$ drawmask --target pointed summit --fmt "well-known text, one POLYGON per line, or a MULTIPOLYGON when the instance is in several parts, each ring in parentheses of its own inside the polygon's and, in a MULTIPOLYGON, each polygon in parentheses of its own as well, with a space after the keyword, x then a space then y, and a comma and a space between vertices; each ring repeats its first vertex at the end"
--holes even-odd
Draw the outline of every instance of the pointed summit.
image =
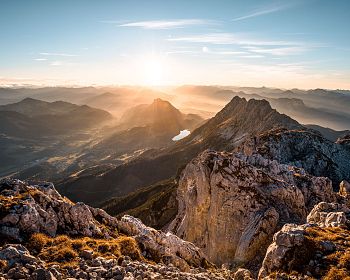
POLYGON ((174 136, 178 134, 180 130, 187 129, 192 129, 194 125, 196 125, 202 121, 202 119, 196 115, 192 115, 190 116, 182 113, 176 108, 168 101, 159 98, 155 98, 152 104, 147 104, 139 105, 130 109, 124 113, 121 119, 122 125, 128 127, 137 127, 150 126, 153 130, 160 131, 167 131, 174 136))

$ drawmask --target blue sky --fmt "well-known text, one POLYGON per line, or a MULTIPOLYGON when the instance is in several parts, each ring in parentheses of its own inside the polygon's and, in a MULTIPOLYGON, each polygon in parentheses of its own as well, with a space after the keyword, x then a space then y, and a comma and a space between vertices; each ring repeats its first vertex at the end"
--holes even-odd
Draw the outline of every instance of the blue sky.
POLYGON ((270 0, 262 1, 220 1, 167 1, 69 0, 0 0, 0 84, 113 84, 165 85, 186 84, 215 84, 257 86, 271 86, 287 88, 350 88, 350 1, 305 0, 285 1, 270 0))

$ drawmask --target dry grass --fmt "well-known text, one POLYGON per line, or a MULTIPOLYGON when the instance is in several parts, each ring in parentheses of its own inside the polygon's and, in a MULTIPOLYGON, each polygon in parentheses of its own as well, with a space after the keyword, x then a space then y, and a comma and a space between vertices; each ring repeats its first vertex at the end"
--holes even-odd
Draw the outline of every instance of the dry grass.
POLYGON ((308 235, 314 239, 316 241, 322 241, 326 240, 338 243, 340 242, 341 243, 345 241, 350 241, 350 231, 342 228, 336 227, 322 228, 316 227, 314 228, 308 228, 307 231, 308 235))
POLYGON ((350 278, 349 273, 350 272, 345 269, 340 269, 336 267, 331 267, 331 268, 325 276, 325 277, 322 278, 325 280, 349 280, 350 278))
POLYGON ((315 249, 323 253, 323 257, 321 261, 321 269, 319 275, 316 276, 320 277, 326 280, 338 280, 345 279, 350 280, 350 231, 346 229, 338 227, 321 228, 315 227, 317 228, 308 228, 306 232, 307 232, 307 239, 315 244, 315 249), (336 247, 336 251, 332 252, 326 252, 321 243, 326 241, 331 241, 336 247))
POLYGON ((32 235, 28 242, 27 246, 32 253, 40 258, 50 264, 57 263, 57 264, 73 266, 78 264, 78 257, 83 250, 89 250, 93 251, 96 257, 101 256, 105 258, 118 258, 122 256, 128 256, 135 260, 144 260, 137 243, 132 237, 120 236, 115 239, 97 239, 86 237, 74 239, 64 235, 62 235, 52 238, 40 233, 37 233, 32 235))
POLYGON ((16 205, 20 203, 20 201, 24 200, 30 194, 26 193, 22 193, 16 196, 6 196, 0 195, 0 199, 1 207, 5 210, 7 210, 11 208, 11 207, 16 205))
POLYGON ((28 199, 31 195, 33 198, 40 193, 42 193, 38 190, 34 189, 28 189, 30 190, 17 194, 19 195, 12 196, 8 196, 0 195, 0 203, 1 207, 3 210, 7 210, 18 204, 19 204, 24 200, 28 199))

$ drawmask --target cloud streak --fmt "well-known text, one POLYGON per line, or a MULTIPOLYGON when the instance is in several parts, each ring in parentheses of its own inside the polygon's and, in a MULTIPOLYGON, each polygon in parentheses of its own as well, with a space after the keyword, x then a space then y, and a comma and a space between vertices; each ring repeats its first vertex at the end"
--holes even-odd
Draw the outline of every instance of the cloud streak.
POLYGON ((301 42, 280 41, 270 40, 272 41, 258 40, 246 39, 232 33, 209 33, 211 34, 206 34, 187 36, 170 38, 166 39, 169 41, 178 42, 201 43, 207 43, 221 45, 235 45, 233 44, 242 45, 265 46, 282 46, 301 45, 301 42))
POLYGON ((47 56, 55 56, 68 57, 72 57, 79 56, 75 54, 61 53, 57 53, 45 52, 41 52, 40 55, 47 56))
POLYGON ((50 66, 73 66, 78 64, 76 63, 74 63, 66 61, 56 60, 57 61, 52 61, 50 64, 50 66))
POLYGON ((213 24, 213 21, 206 20, 200 19, 178 19, 176 20, 160 20, 146 21, 132 22, 120 24, 117 26, 124 27, 133 27, 145 29, 170 29, 183 28, 187 26, 204 25, 213 24))
POLYGON ((267 54, 276 56, 280 56, 295 55, 300 54, 308 50, 309 50, 309 48, 302 46, 293 46, 274 48, 263 48, 259 47, 247 46, 248 47, 243 47, 245 48, 251 52, 261 54, 267 54))
POLYGON ((273 13, 284 10, 290 7, 290 5, 286 5, 282 6, 278 6, 269 8, 267 8, 260 10, 254 11, 249 14, 239 17, 232 19, 232 21, 238 21, 245 20, 250 18, 254 18, 256 17, 265 15, 273 13))

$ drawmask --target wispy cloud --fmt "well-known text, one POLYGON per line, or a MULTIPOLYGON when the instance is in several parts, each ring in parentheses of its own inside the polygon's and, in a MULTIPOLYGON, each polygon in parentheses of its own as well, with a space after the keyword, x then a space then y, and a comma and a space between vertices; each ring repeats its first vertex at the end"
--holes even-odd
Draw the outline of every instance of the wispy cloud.
POLYGON ((232 21, 239 21, 247 19, 256 17, 273 13, 284 10, 290 7, 290 5, 281 5, 279 6, 271 7, 253 11, 251 13, 232 19, 232 21))
POLYGON ((300 54, 308 50, 309 50, 309 48, 305 46, 291 46, 287 47, 269 48, 265 48, 253 46, 247 46, 243 48, 245 48, 252 52, 262 54, 267 54, 271 55, 280 56, 295 55, 300 54))
POLYGON ((239 51, 223 50, 213 50, 205 46, 206 47, 202 47, 202 51, 203 53, 207 53, 217 55, 236 55, 247 54, 247 52, 243 51, 239 51))
POLYGON ((79 56, 75 54, 61 53, 57 53, 45 52, 41 52, 40 55, 47 56, 57 56, 68 57, 72 57, 79 56))
POLYGON ((195 54, 199 53, 198 51, 188 50, 173 50, 175 51, 170 51, 166 52, 167 55, 180 54, 195 54))
POLYGON ((77 63, 74 63, 66 61, 56 60, 57 61, 52 61, 50 64, 50 66, 70 66, 77 65, 77 63))
POLYGON ((178 19, 174 20, 159 20, 147 21, 131 22, 127 23, 119 24, 120 27, 136 27, 144 29, 166 29, 183 28, 187 26, 213 24, 214 22, 209 20, 197 19, 178 19))
POLYGON ((62 66, 64 63, 61 61, 54 61, 49 64, 52 66, 62 66))
POLYGON ((297 42, 286 41, 264 40, 248 39, 241 37, 243 36, 236 35, 232 33, 209 33, 211 34, 206 34, 187 36, 170 38, 166 39, 169 41, 178 42, 202 43, 206 43, 222 45, 229 45, 234 44, 243 45, 266 46, 283 46, 300 45, 303 43, 297 42))
POLYGON ((47 61, 47 58, 35 58, 32 60, 39 61, 47 61))
POLYGON ((239 57, 243 58, 262 58, 266 56, 263 55, 244 55, 239 57))

